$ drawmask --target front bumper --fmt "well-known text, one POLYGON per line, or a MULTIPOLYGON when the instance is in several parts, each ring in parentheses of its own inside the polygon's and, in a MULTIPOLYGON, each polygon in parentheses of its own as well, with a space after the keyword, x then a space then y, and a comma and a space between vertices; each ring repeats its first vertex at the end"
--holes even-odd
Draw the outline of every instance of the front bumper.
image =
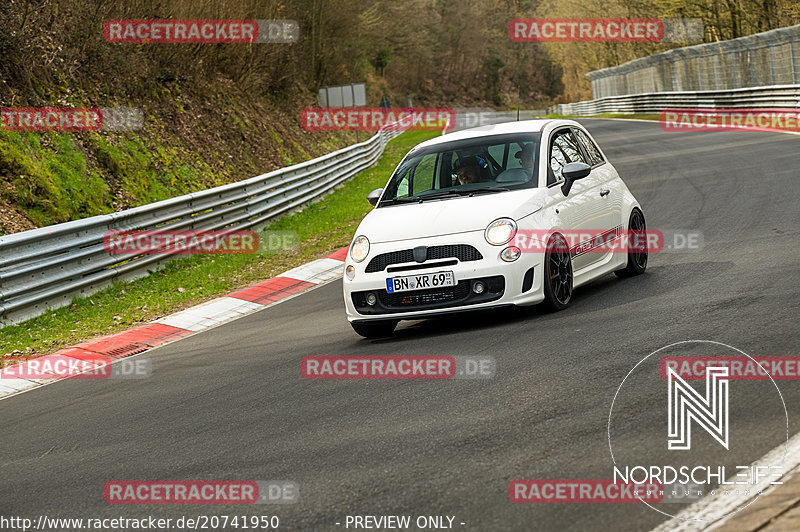
POLYGON ((454 235, 372 244, 368 258, 357 264, 348 255, 344 267, 352 265, 355 269, 353 281, 344 276, 343 287, 346 311, 349 321, 362 321, 382 319, 419 319, 452 312, 511 305, 528 305, 538 303, 544 299, 542 287, 542 270, 543 258, 542 254, 524 253, 516 261, 509 263, 502 260, 500 254, 506 246, 493 246, 487 243, 482 230, 454 235), (457 286, 404 292, 391 294, 386 291, 386 278, 409 275, 417 273, 433 273, 438 271, 453 271, 457 286), (422 246, 438 249, 442 246, 451 249, 460 246, 471 246, 483 257, 475 261, 475 254, 460 254, 464 260, 436 253, 436 258, 429 258, 420 264, 410 259, 410 254, 400 252, 422 246), (399 262, 381 264, 381 271, 365 271, 374 257, 389 253, 399 262), (483 281, 488 289, 478 295, 472 288, 477 280, 483 281), (366 295, 371 292, 377 297, 374 305, 367 305, 366 295))

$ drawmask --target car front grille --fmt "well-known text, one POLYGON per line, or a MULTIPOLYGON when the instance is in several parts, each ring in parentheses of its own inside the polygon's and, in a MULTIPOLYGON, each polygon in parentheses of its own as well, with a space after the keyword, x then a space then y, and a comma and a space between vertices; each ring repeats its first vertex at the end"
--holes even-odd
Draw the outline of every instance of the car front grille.
POLYGON ((359 313, 366 315, 385 314, 418 310, 443 309, 451 307, 472 305, 494 301, 501 298, 505 290, 505 280, 503 276, 487 277, 461 280, 454 286, 395 293, 389 293, 384 289, 353 292, 351 296, 354 305, 359 313), (472 284, 477 281, 482 281, 486 283, 487 289, 478 295, 472 291, 472 284), (376 297, 375 305, 368 305, 366 301, 368 293, 373 293, 376 297))
MULTIPOLYGON (((426 260, 433 260, 451 258, 455 258, 463 262, 480 260, 484 258, 479 251, 473 246, 464 244, 447 245, 433 246, 427 248, 427 253, 426 260)), ((404 250, 385 253, 375 256, 368 264, 365 270, 368 274, 385 270, 389 265, 415 262, 412 248, 404 250)))
POLYGON ((465 298, 469 292, 469 282, 461 281, 455 286, 411 292, 393 293, 387 293, 385 290, 379 291, 378 296, 382 304, 387 307, 397 307, 433 305, 437 304, 465 298))

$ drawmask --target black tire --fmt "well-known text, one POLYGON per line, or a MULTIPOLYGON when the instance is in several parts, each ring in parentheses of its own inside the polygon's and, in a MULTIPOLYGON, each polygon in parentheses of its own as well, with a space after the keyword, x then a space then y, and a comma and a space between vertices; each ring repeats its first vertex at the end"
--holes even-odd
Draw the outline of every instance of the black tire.
POLYGON ((634 208, 629 218, 628 231, 629 243, 636 242, 637 238, 636 235, 639 234, 638 240, 646 242, 641 246, 631 246, 638 247, 642 249, 629 249, 628 254, 627 264, 625 268, 614 272, 618 277, 628 277, 642 274, 646 270, 648 259, 648 253, 646 241, 647 236, 645 219, 641 210, 634 208))
POLYGON ((544 263, 544 292, 546 306, 553 310, 559 311, 568 307, 571 301, 573 286, 573 276, 572 263, 568 244, 565 238, 559 234, 555 234, 548 243, 544 263))
POLYGON ((382 320, 384 321, 366 322, 351 322, 352 327, 356 333, 366 338, 372 339, 377 338, 382 338, 391 336, 398 322, 395 320, 382 320))

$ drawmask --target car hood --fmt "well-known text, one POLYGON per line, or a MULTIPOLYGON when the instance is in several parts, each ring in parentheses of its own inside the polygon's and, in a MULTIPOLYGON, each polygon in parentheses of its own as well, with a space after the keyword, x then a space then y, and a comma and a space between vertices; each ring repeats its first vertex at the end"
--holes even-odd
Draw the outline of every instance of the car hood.
POLYGON ((430 200, 420 203, 400 204, 373 209, 361 222, 357 234, 366 236, 371 242, 376 243, 437 236, 474 231, 483 231, 489 223, 499 218, 506 217, 517 220, 540 209, 543 204, 541 189, 524 189, 516 191, 478 194, 472 197, 460 197, 438 200, 430 200))

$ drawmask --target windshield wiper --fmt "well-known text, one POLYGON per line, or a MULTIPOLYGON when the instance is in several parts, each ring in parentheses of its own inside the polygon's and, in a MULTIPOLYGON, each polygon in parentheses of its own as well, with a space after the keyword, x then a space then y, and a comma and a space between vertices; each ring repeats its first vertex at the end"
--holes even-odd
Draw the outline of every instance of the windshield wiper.
POLYGON ((457 195, 464 196, 468 194, 468 191, 461 190, 455 189, 446 189, 448 190, 430 194, 426 194, 423 196, 417 196, 420 201, 431 198, 435 199, 438 198, 448 197, 453 195, 457 195))
POLYGON ((479 187, 481 188, 461 189, 449 189, 445 191, 433 194, 427 194, 423 196, 419 196, 420 200, 431 198, 436 199, 440 199, 445 197, 449 197, 453 195, 466 196, 472 196, 476 193, 489 193, 509 191, 511 189, 504 187, 479 187))
POLYGON ((472 196, 476 193, 489 193, 509 191, 511 189, 504 187, 480 187, 469 189, 448 189, 435 193, 409 197, 388 199, 380 201, 380 205, 385 205, 416 202, 414 203, 420 203, 428 199, 440 199, 456 195, 461 196, 472 196))
POLYGON ((476 188, 465 191, 471 195, 472 193, 477 192, 503 192, 511 190, 505 187, 482 187, 480 188, 476 188))
POLYGON ((410 202, 418 203, 422 201, 416 197, 406 197, 404 198, 395 198, 382 200, 379 204, 379 206, 406 203, 412 203, 410 202))

